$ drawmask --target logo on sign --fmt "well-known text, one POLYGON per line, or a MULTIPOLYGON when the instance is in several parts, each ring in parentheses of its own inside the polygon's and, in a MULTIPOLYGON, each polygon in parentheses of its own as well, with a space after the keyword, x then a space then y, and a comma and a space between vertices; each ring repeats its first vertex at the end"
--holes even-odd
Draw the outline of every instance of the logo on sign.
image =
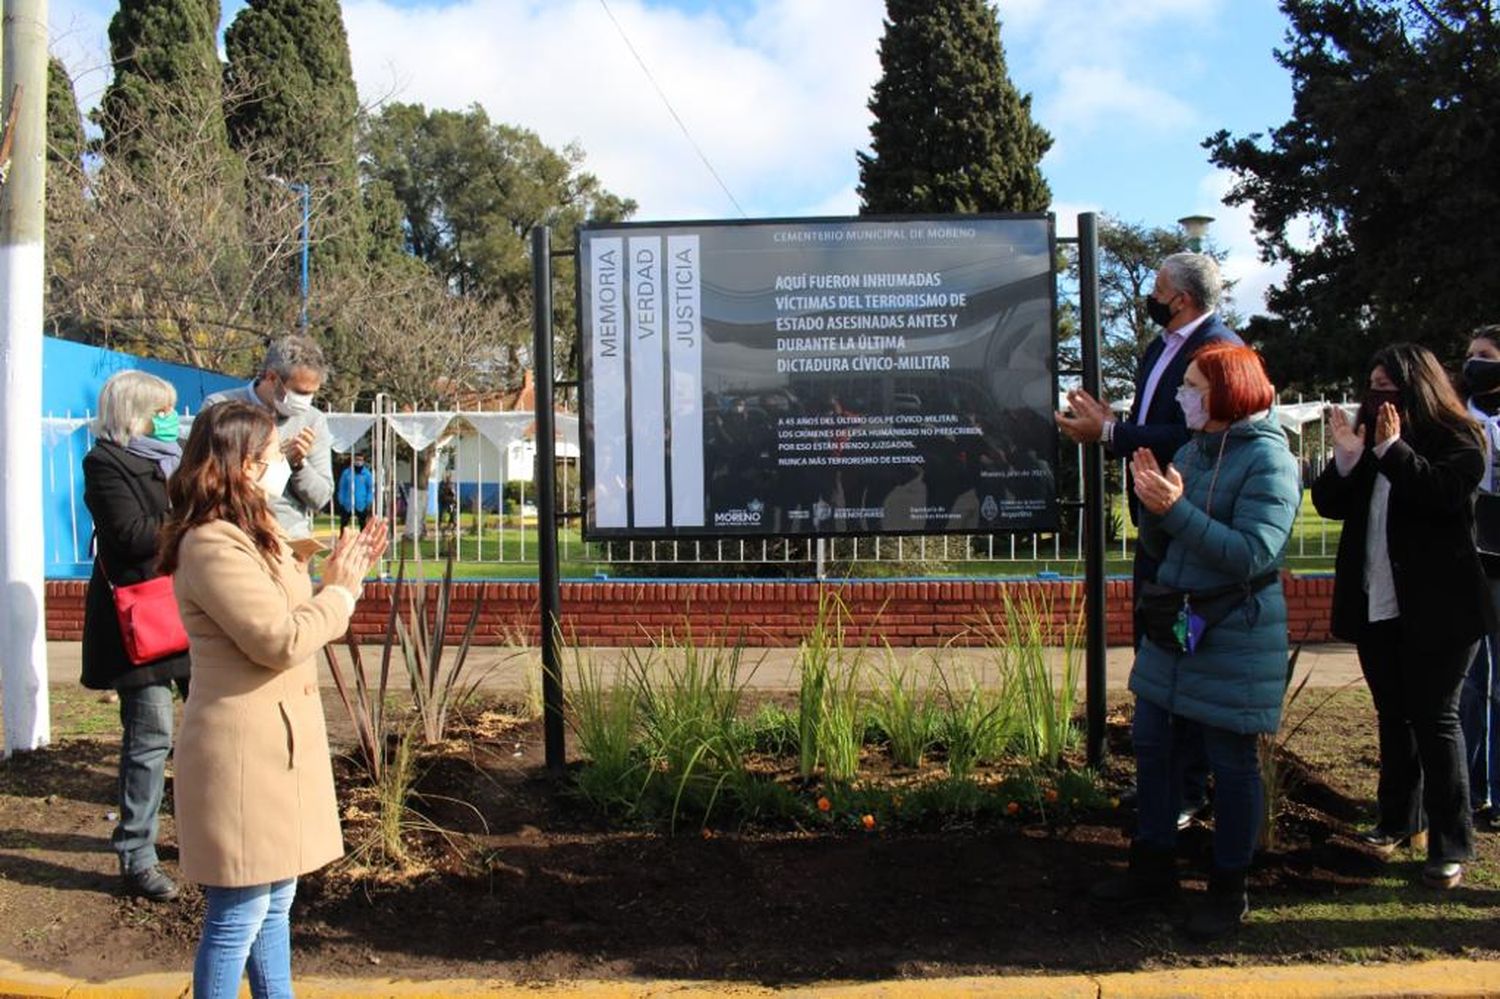
POLYGON ((987 520, 993 520, 998 516, 999 510, 998 503, 992 495, 987 495, 984 499, 981 506, 981 514, 987 520))
POLYGON ((744 507, 721 511, 715 511, 714 516, 714 526, 718 527, 753 526, 759 526, 763 521, 764 503, 757 499, 751 499, 744 507))
POLYGON ((821 523, 830 519, 832 513, 832 509, 831 505, 821 499, 813 504, 813 520, 815 524, 821 523))

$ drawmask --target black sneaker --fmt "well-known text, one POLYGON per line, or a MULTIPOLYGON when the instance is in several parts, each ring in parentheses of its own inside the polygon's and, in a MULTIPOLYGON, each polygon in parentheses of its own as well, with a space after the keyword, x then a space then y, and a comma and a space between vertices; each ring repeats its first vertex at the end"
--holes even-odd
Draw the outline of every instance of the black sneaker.
POLYGON ((164 873, 158 864, 151 867, 124 873, 122 879, 127 894, 153 901, 171 901, 176 899, 179 893, 178 888, 174 881, 164 873))
POLYGON ((1358 840, 1366 845, 1371 847, 1383 856, 1391 856, 1400 848, 1405 847, 1415 852, 1421 852, 1426 850, 1428 838, 1426 830, 1410 833, 1400 833, 1392 832, 1377 826, 1358 834, 1358 840))

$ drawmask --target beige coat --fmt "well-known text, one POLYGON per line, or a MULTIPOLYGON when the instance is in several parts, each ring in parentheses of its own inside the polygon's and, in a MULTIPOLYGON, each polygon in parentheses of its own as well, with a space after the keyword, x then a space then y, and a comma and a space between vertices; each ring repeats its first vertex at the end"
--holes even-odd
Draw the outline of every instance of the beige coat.
POLYGON ((321 647, 345 632, 349 619, 347 600, 335 591, 313 596, 308 570, 284 548, 273 570, 244 532, 222 520, 190 530, 183 539, 173 585, 191 645, 191 685, 175 755, 175 810, 183 876, 199 883, 227 888, 266 884, 312 871, 342 856, 343 849, 316 664, 321 647))

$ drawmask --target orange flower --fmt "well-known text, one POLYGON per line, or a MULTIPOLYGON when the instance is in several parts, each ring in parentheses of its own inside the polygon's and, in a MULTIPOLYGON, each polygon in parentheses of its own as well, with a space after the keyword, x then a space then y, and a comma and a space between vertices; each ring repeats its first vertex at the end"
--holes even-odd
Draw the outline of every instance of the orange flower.
POLYGON ((862 815, 861 823, 867 831, 875 829, 876 821, 873 815, 869 814, 862 815))
POLYGON ((832 805, 831 801, 825 796, 818 799, 817 804, 819 811, 826 813, 831 811, 832 805))
POLYGON ((1006 812, 1008 815, 1015 816, 1020 812, 1020 804, 1014 801, 1010 801, 1006 806, 1006 812))
POLYGON ((1048 788, 1045 792, 1044 796, 1046 801, 1049 803, 1056 803, 1060 797, 1056 789, 1048 788))

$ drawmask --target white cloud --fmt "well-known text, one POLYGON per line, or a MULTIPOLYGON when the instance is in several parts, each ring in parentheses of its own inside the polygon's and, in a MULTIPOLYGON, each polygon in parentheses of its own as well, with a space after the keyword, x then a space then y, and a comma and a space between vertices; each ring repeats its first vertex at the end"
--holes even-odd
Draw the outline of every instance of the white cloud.
POLYGON ((1056 233, 1059 238, 1073 238, 1077 236, 1077 215, 1087 212, 1102 213, 1102 208, 1098 203, 1075 202, 1055 199, 1048 209, 1056 216, 1056 233))
POLYGON ((1083 146, 1087 135, 1102 124, 1143 126, 1160 132, 1188 125, 1195 117, 1189 102, 1173 94, 1171 86, 1182 75, 1182 58, 1168 39, 1187 36, 1215 16, 1226 0, 1070 0, 1066 4, 1042 0, 1001 0, 1002 37, 1013 72, 1020 67, 1028 78, 1047 81, 1037 100, 1037 116, 1059 139, 1053 155, 1064 156, 1083 146))
POLYGON ((1228 253, 1223 266, 1224 276, 1236 282, 1233 294, 1235 310, 1245 317, 1266 313, 1265 296, 1267 289, 1285 279, 1287 267, 1284 263, 1268 264, 1259 259, 1249 205, 1233 206, 1224 204, 1223 199, 1234 182, 1234 176, 1227 171, 1216 170, 1204 176, 1199 184, 1199 197, 1205 207, 1203 213, 1216 217, 1210 232, 1211 240, 1228 253))
POLYGON ((1045 102, 1045 121, 1063 135, 1088 131, 1103 121, 1119 122, 1123 118, 1141 122, 1158 132, 1174 131, 1193 122, 1195 114, 1188 104, 1164 90, 1133 79, 1122 68, 1097 66, 1078 66, 1064 68, 1059 75, 1057 91, 1045 102))
POLYGON ((95 105, 112 77, 108 50, 107 27, 117 5, 96 0, 52 0, 49 9, 49 47, 51 54, 61 59, 73 80, 80 106, 86 110, 95 105))
MULTIPOLYGON (((480 102, 494 119, 534 128, 551 146, 577 140, 588 154, 587 166, 612 190, 639 200, 641 218, 734 217, 736 209, 707 170, 597 0, 470 0, 438 9, 399 9, 387 0, 346 0, 345 11, 357 83, 366 100, 389 94, 397 100, 454 108, 480 102)), ((808 4, 790 0, 765 0, 747 21, 734 26, 715 13, 692 14, 617 0, 609 7, 697 144, 748 215, 805 212, 839 197, 853 173, 854 151, 867 143, 869 117, 864 105, 879 70, 876 45, 882 27, 878 6, 856 0, 808 4)))

